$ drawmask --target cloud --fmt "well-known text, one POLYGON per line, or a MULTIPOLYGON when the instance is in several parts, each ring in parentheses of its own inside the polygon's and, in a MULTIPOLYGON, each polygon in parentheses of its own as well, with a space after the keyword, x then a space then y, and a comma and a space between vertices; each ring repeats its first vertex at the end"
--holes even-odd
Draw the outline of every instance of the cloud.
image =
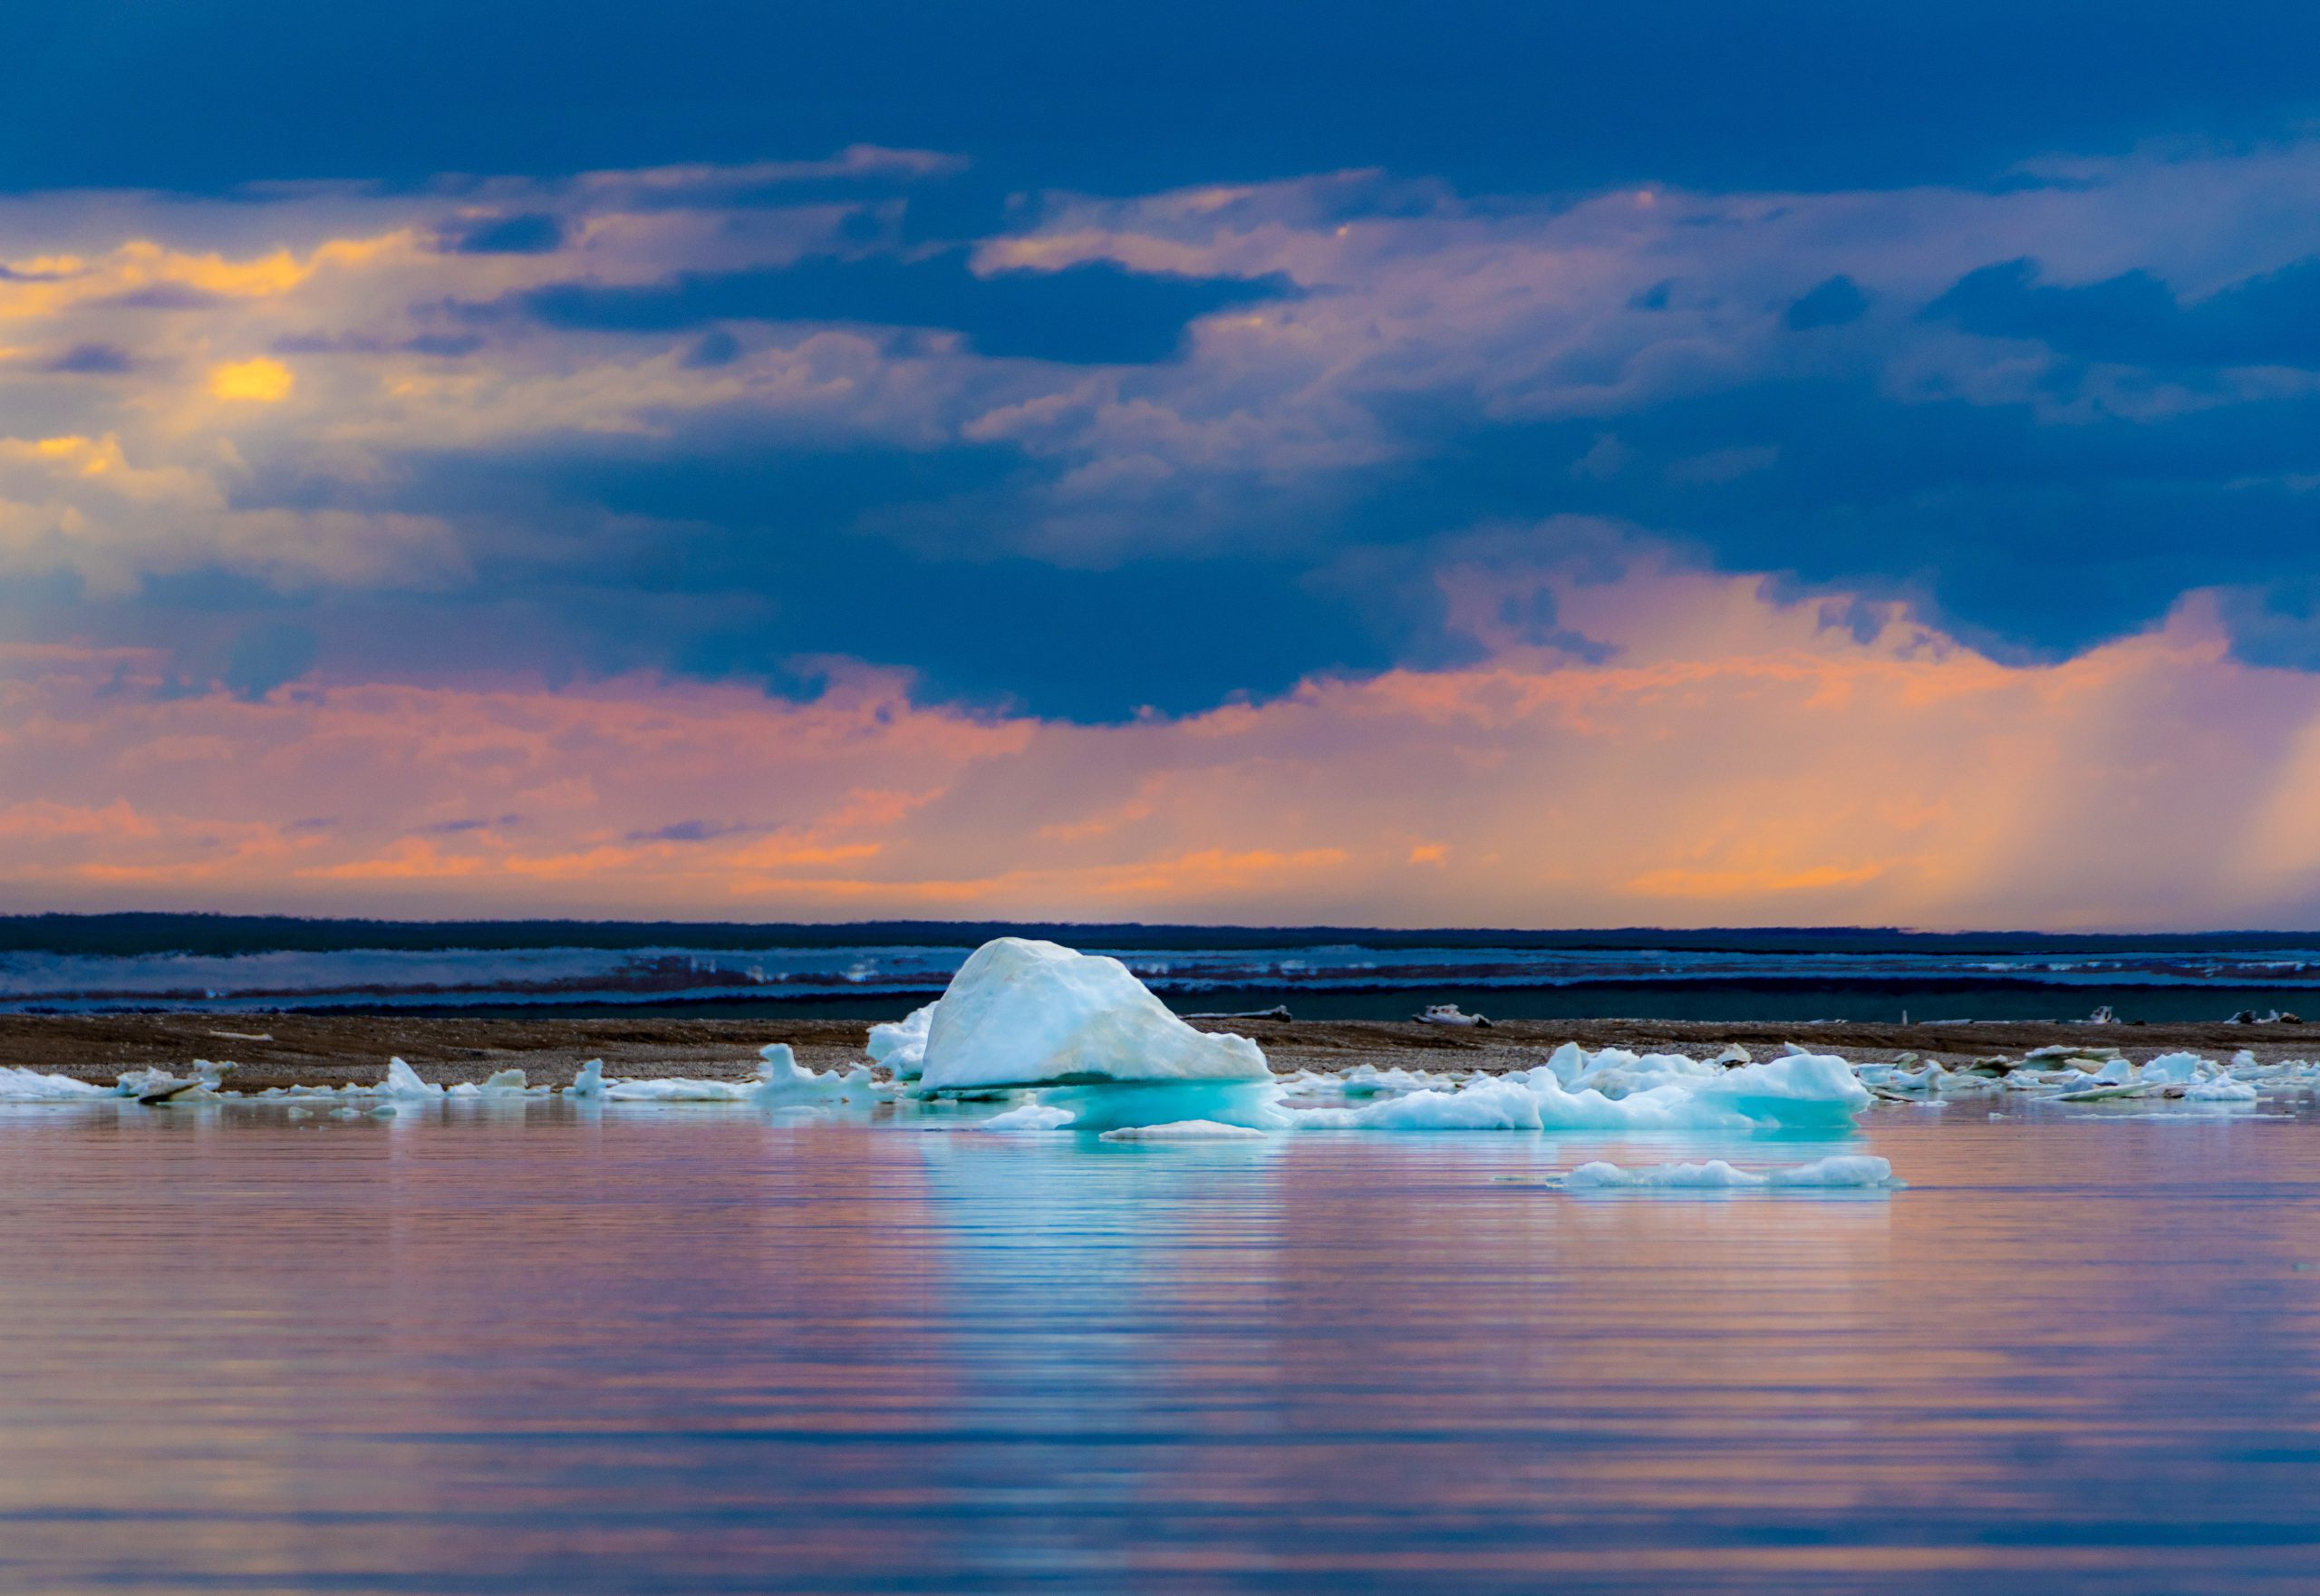
POLYGON ((1368 170, 1106 196, 1047 191, 991 210, 979 237, 928 238, 908 218, 920 196, 981 180, 953 157, 857 148, 823 160, 286 188, 220 204, 116 194, 0 198, 14 272, 0 293, 0 563, 26 635, 170 639, 188 680, 217 680, 237 638, 290 605, 328 676, 416 652, 429 672, 734 674, 784 692, 794 655, 831 653, 914 671, 927 694, 1099 722, 1277 694, 1314 673, 1451 663, 1473 650, 1424 579, 1478 523, 1554 529, 1592 517, 1651 530, 1704 566, 1894 598, 1998 658, 2052 660, 2151 626, 2192 587, 2228 587, 2254 658, 2285 660, 2304 552, 2320 387, 2296 363, 2304 262, 2319 257, 2320 143, 2164 151, 2024 169, 2003 185, 1791 193, 1629 185, 1552 200, 1368 170), (444 250, 465 228, 536 216, 557 221, 529 252, 444 250), (58 382, 41 360, 79 347, 136 351, 123 381, 58 382))
POLYGON ((134 359, 125 351, 114 345, 92 341, 75 344, 42 363, 41 370, 55 373, 90 375, 124 375, 134 368, 134 359))
POLYGON ((1928 317, 1953 321, 1966 331, 1986 337, 2033 340, 2077 358, 2164 370, 2242 365, 2288 365, 2320 369, 2320 257, 2312 257, 2230 285, 2188 305, 2150 271, 2137 269, 2078 285, 2042 283, 2035 261, 2023 258, 1984 266, 1964 276, 1926 310, 1928 317))
POLYGON ((2207 600, 2189 600, 2164 626, 2054 665, 2006 665, 1869 601, 1780 598, 1761 577, 1709 576, 1629 545, 1622 575, 1476 564, 1441 574, 1464 614, 1491 614, 1488 595, 1529 583, 1554 595, 1559 623, 1597 642, 1593 658, 1513 634, 1462 666, 1312 678, 1280 697, 1097 728, 917 704, 895 678, 847 668, 806 699, 645 677, 494 690, 373 682, 324 684, 261 698, 161 695, 154 658, 27 652, 6 660, 0 704, 13 757, 0 763, 0 834, 39 838, 0 862, 8 890, 72 907, 168 904, 394 913, 755 914, 808 918, 906 914, 1539 924, 1848 921, 1950 926, 2289 924, 2320 905, 2320 837, 2303 801, 2320 740, 2320 677, 2233 663, 2207 600), (333 816, 325 827, 275 824, 288 812, 333 816))
POLYGON ((962 333, 981 355, 1077 363, 1147 363, 1170 357, 1192 320, 1231 307, 1279 299, 1294 292, 1278 274, 1255 279, 1130 272, 1110 263, 1090 263, 1057 271, 975 273, 959 250, 914 258, 814 256, 782 267, 712 276, 686 273, 663 282, 614 287, 569 282, 529 290, 519 300, 525 313, 553 326, 599 331, 644 332, 687 329, 719 321, 821 322, 921 327, 962 333))
POLYGON ((550 255, 563 247, 566 237, 564 225, 556 216, 540 211, 512 215, 484 215, 461 218, 446 225, 438 237, 438 247, 457 253, 475 255, 550 255))
POLYGON ((1869 306, 1867 297, 1851 278, 1841 274, 1830 277, 1790 305, 1783 319, 1791 331, 1808 331, 1847 324, 1860 319, 1869 306))

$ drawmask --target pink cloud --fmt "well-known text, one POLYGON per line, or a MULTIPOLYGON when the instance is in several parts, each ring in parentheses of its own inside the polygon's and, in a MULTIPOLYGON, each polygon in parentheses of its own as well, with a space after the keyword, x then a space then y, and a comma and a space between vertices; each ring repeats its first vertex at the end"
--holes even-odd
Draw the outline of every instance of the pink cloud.
POLYGON ((2 886, 18 907, 225 906, 376 913, 564 913, 832 918, 902 914, 1538 924, 1832 921, 2058 926, 2294 923, 2320 904, 2320 832, 2301 798, 2320 759, 2320 676, 2235 663, 2206 601, 2190 599, 2160 628, 2052 665, 2004 664, 1894 613, 1869 637, 1820 599, 1781 599, 1762 578, 1688 572, 1639 557, 1617 583, 1471 565, 1445 575, 1452 588, 1544 587, 1597 657, 1504 639, 1473 666, 1310 680, 1278 700, 1102 727, 979 715, 914 702, 902 678, 853 668, 807 703, 743 690, 631 677, 550 691, 369 683, 279 692, 259 701, 161 695, 139 662, 50 649, 0 660, 2 886))

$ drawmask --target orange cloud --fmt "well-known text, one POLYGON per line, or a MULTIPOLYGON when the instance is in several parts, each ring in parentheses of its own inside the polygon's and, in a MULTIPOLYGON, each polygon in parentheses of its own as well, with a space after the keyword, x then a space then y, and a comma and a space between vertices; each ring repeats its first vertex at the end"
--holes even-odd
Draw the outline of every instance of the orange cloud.
POLYGON ((1538 924, 1848 921, 1958 926, 2296 923, 2320 905, 2320 837, 2306 797, 2320 758, 2320 676, 2233 662, 2205 605, 2190 602, 2162 628, 2053 665, 2005 665, 1900 618, 1867 640, 1752 579, 1643 565, 1621 582, 1560 591, 1563 618, 1614 652, 1597 663, 1510 643, 1472 667, 1311 680, 1274 701, 1096 727, 982 716, 914 702, 903 678, 843 666, 817 700, 786 703, 752 690, 630 678, 551 691, 373 683, 311 687, 256 701, 165 692, 158 662, 134 651, 0 650, 0 888, 24 905, 268 907, 324 912, 720 915, 739 904, 772 917, 889 914, 1538 924))

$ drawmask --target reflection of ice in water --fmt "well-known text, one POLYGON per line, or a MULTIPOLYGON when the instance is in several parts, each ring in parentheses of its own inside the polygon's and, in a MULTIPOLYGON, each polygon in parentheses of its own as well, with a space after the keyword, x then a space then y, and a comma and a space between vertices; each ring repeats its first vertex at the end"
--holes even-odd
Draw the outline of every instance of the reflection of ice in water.
POLYGON ((1213 1361, 1269 1355, 1233 1327, 1264 1321, 1281 1265, 1275 1171, 1285 1145, 1277 1138, 1152 1148, 960 1137, 922 1138, 930 1217, 942 1236, 943 1318, 953 1326, 962 1401, 1008 1431, 1007 1474, 991 1491, 1007 1517, 973 1548, 976 1561, 1020 1573, 1117 1581, 1132 1571, 1116 1554, 1096 1552, 1086 1523, 1133 1514, 1156 1481, 1155 1440, 1188 1444, 1186 1411, 1217 1400, 1213 1361), (1059 1548, 1088 1548, 1058 1566, 1059 1548))

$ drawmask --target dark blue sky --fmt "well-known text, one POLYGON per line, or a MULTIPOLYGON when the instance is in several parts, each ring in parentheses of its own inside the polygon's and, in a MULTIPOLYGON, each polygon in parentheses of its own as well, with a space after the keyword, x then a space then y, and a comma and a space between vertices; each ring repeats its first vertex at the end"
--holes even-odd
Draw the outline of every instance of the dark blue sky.
POLYGON ((1699 187, 1787 187, 1982 181, 2025 152, 2106 152, 2151 135, 2263 136, 2315 104, 2320 16, 2291 4, 2189 6, 2150 0, 1882 5, 1851 0, 1630 0, 1625 4, 1185 4, 1136 7, 1012 0, 968 6, 879 0, 814 7, 710 0, 666 6, 469 0, 318 5, 293 0, 92 0, 12 17, 12 90, 0 111, 0 184, 219 188, 266 176, 420 179, 442 171, 550 174, 580 169, 813 156, 853 141, 957 150, 973 156, 991 185, 1125 193, 1199 181, 1262 179, 1359 164, 1443 178, 1467 190, 1586 189, 1648 178, 1699 187))
POLYGON ((240 440, 208 515, 395 527, 426 558, 335 550, 313 571, 153 528, 121 561, 24 561, 0 585, 14 631, 166 642, 186 665, 255 693, 308 670, 671 671, 795 686, 827 654, 911 668, 932 695, 1097 720, 1280 692, 1309 672, 1458 660, 1485 645, 1445 618, 1434 575, 1478 537, 1513 565, 1570 559, 1605 524, 1717 566, 1895 598, 2001 657, 2050 658, 2154 623, 2190 588, 2224 588, 2251 658, 2320 662, 2313 610, 2320 242, 2262 214, 2266 160, 2302 171, 2320 11, 2274 5, 1730 4, 1092 6, 152 4, 106 0, 14 18, 12 92, 0 102, 0 187, 84 248, 89 204, 46 191, 152 189, 134 228, 218 248, 308 247, 353 212, 404 211, 440 258, 508 270, 339 298, 257 332, 187 331, 232 295, 178 282, 128 288, 55 325, 12 406, 94 434, 130 392, 217 349, 289 364, 299 404, 347 392, 363 364, 640 394, 624 418, 446 428, 314 416, 240 440), (606 201, 571 173, 823 160, 854 144, 938 152, 946 163, 720 179, 606 201), (604 218, 672 207, 700 223, 615 260, 604 218), (1685 198, 1644 234, 1604 198, 1649 186, 1685 198), (1254 313, 1298 335, 1200 344, 1198 332, 1254 313), (2195 168, 2250 196, 2199 208, 2195 168), (1259 186, 1189 209, 1169 190, 1259 186), (1347 233, 1378 240, 1357 257, 1316 253, 1347 233), (1106 241, 1025 253, 1077 227, 1106 241))

